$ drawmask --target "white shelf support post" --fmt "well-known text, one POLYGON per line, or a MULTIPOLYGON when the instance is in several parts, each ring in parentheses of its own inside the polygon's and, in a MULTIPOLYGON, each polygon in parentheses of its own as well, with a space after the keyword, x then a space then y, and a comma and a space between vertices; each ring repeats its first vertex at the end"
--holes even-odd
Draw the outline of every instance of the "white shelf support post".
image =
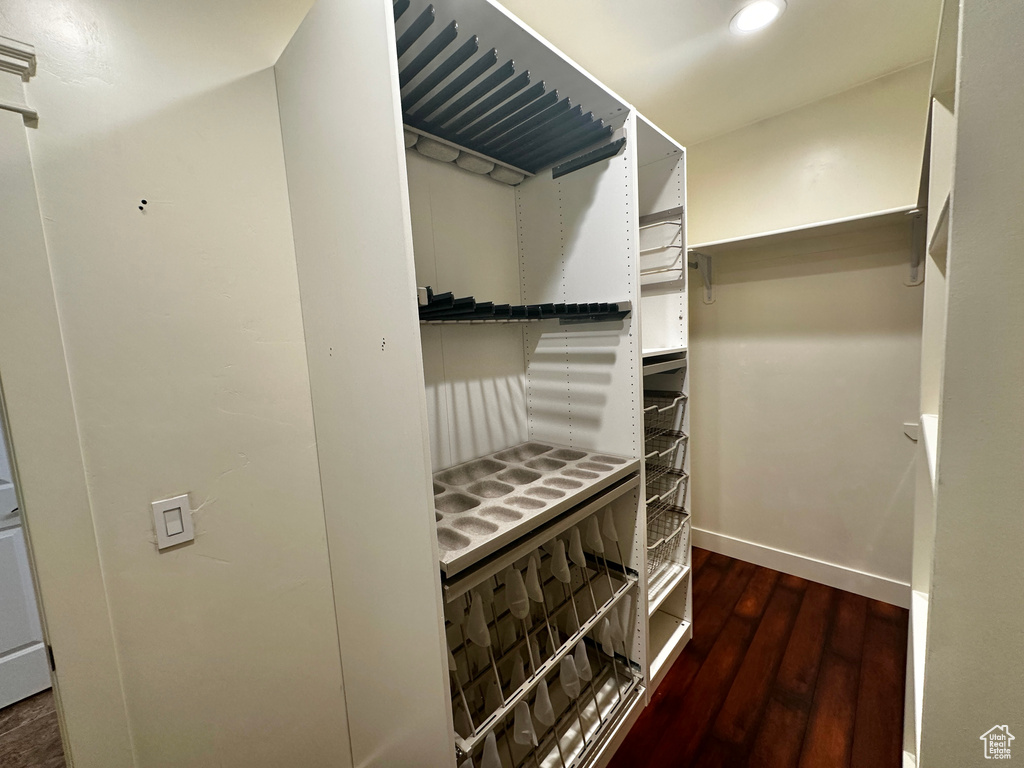
POLYGON ((911 241, 912 251, 909 280, 904 284, 909 287, 921 285, 924 281, 924 272, 923 268, 924 254, 927 246, 925 229, 926 223, 924 212, 920 209, 913 209, 906 214, 912 217, 912 224, 911 241))

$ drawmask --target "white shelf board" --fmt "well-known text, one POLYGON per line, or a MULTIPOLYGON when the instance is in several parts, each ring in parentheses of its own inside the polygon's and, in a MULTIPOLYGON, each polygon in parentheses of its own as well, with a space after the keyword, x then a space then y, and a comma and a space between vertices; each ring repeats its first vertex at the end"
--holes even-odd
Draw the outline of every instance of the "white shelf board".
POLYGON ((654 577, 648 584, 648 595, 649 602, 648 611, 650 617, 654 615, 678 586, 687 582, 687 578, 691 567, 675 563, 670 563, 669 567, 658 573, 654 577))
POLYGON ((683 649, 692 636, 692 629, 690 623, 659 610, 650 617, 648 631, 651 663, 650 668, 651 691, 653 692, 681 653, 683 649))
POLYGON ((915 731, 919 746, 921 730, 926 643, 929 603, 929 595, 916 590, 912 592, 911 611, 911 625, 913 654, 915 731))
POLYGON ((642 352, 642 357, 645 359, 652 357, 663 356, 673 354, 682 354, 687 352, 687 347, 683 346, 683 347, 659 348, 645 348, 642 352))
POLYGON ((637 166, 642 167, 662 160, 666 157, 680 155, 686 150, 681 145, 637 111, 637 166))
POLYGON ((938 428, 938 416, 934 414, 922 414, 921 419, 922 437, 924 444, 932 487, 933 493, 937 491, 937 450, 938 428))
POLYGON ((711 254, 742 248, 759 246, 781 237, 815 237, 842 233, 892 224, 904 220, 906 215, 916 210, 916 206, 904 206, 895 208, 826 221, 807 224, 776 230, 690 245, 688 251, 698 251, 711 254))
POLYGON ((646 364, 643 365, 642 372, 644 376, 653 375, 681 369, 687 366, 687 362, 686 358, 677 358, 677 359, 646 364))
POLYGON ((931 234, 928 249, 929 254, 937 258, 941 257, 942 262, 945 262, 946 250, 947 250, 949 231, 949 219, 950 197, 948 193, 936 223, 934 231, 931 234))

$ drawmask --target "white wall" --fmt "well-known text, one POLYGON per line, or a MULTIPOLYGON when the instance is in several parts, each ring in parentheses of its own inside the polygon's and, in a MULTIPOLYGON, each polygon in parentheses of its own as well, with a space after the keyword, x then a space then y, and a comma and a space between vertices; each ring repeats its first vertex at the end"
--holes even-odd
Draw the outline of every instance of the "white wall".
MULTIPOLYGON (((129 0, 11 0, 0 11, 0 33, 37 45, 40 71, 27 88, 42 117, 30 140, 101 561, 136 766, 335 766, 348 760, 341 673, 273 72, 271 66, 309 3, 136 3, 129 0), (192 495, 196 543, 161 554, 155 549, 149 501, 188 491, 192 495)), ((31 529, 43 532, 56 509, 28 504, 31 529)))
POLYGON ((688 148, 689 243, 698 244, 767 232, 917 204, 929 98, 930 63, 922 64, 688 148))
POLYGON ((695 543, 894 602, 907 603, 911 561, 914 445, 903 433, 903 423, 917 421, 922 288, 903 286, 909 276, 910 226, 902 224, 825 236, 814 232, 714 256, 715 302, 706 306, 701 289, 690 291, 691 416, 694 484, 693 508, 695 543))
MULTIPOLYGON (((874 225, 875 229, 814 230, 778 237, 714 256, 715 304, 704 305, 701 290, 690 291, 693 408, 695 497, 695 542, 893 602, 908 604, 912 541, 913 445, 903 434, 902 423, 917 421, 922 289, 905 287, 911 255, 908 225, 874 225)), ((688 148, 689 244, 699 244, 745 237, 912 206, 917 202, 929 101, 930 64, 922 64, 688 148)))

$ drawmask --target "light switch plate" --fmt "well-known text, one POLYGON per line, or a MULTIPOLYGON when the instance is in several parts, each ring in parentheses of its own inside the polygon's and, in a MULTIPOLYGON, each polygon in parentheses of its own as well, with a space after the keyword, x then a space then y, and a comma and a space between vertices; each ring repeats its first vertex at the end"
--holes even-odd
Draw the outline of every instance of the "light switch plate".
POLYGON ((187 494, 168 499, 152 502, 152 508, 154 525, 157 536, 157 548, 161 550, 194 540, 194 535, 189 498, 187 494))

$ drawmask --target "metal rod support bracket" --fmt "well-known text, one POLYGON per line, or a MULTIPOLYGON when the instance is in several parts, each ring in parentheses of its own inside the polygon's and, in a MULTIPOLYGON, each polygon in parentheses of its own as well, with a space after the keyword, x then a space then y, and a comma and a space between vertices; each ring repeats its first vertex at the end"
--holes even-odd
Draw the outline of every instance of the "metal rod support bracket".
POLYGON ((697 269, 702 277, 704 288, 703 303, 710 304, 714 302, 713 279, 713 256, 690 250, 689 253, 695 257, 697 261, 688 261, 688 266, 693 269, 697 269))

